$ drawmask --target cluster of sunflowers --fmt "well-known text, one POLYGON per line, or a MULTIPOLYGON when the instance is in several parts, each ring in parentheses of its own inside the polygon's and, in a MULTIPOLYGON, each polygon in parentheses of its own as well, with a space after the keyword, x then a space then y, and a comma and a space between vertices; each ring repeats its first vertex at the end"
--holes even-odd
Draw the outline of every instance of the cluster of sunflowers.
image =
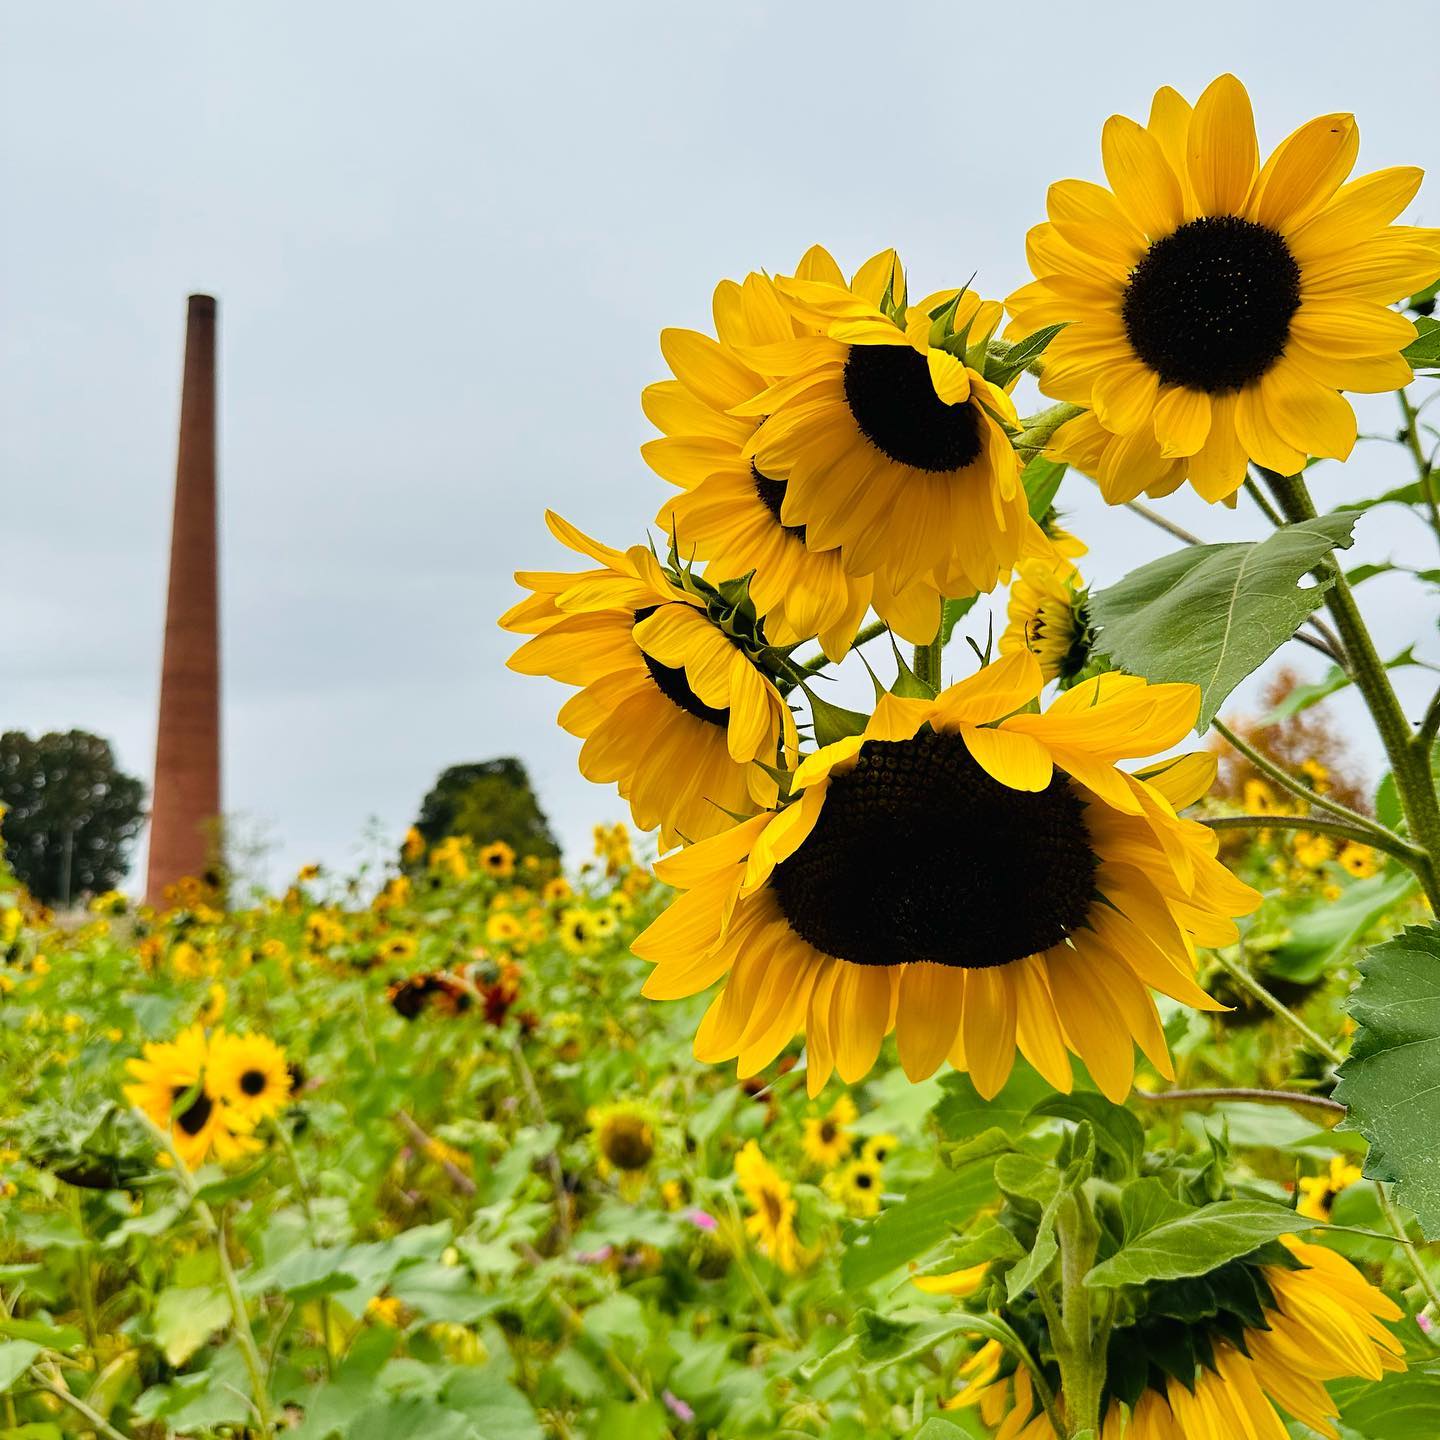
MULTIPOLYGON (((849 274, 817 245, 787 273, 755 272, 714 290, 714 334, 666 329, 660 345, 672 375, 643 392, 644 412, 663 435, 642 447, 649 466, 676 488, 654 517, 665 544, 613 548, 547 512, 553 536, 588 563, 580 571, 519 571, 527 593, 499 622, 524 639, 509 667, 575 687, 558 723, 581 740, 581 773, 619 789, 639 826, 661 837, 656 874, 679 894, 632 947, 653 966, 644 994, 673 1001, 716 989, 695 1035, 695 1056, 757 1077, 801 1038, 808 1093, 867 1076, 892 1033, 904 1075, 919 1083, 948 1062, 987 1100, 1007 1085, 1019 1054, 1059 1093, 1074 1087, 1073 1056, 1112 1103, 1131 1093, 1138 1050, 1166 1080, 1176 1076, 1157 998, 1205 1011, 1225 1008, 1196 983, 1199 949, 1233 947, 1262 896, 1224 864, 1216 831, 1183 813, 1212 788, 1215 753, 1173 754, 1201 717, 1201 689, 1113 669, 1076 563, 1086 548, 1058 526, 1053 500, 1066 466, 1090 476, 1112 506, 1191 487, 1201 499, 1233 506, 1253 467, 1282 495, 1313 458, 1347 459, 1358 435, 1347 391, 1366 394, 1408 385, 1415 324, 1391 308, 1440 276, 1440 232, 1391 224, 1418 191, 1420 171, 1402 166, 1349 181, 1359 138, 1353 116, 1328 114, 1300 127, 1262 163, 1247 92, 1227 74, 1191 103, 1165 87, 1144 124, 1115 115, 1101 137, 1106 186, 1068 179, 1050 187, 1047 220, 1026 237, 1034 279, 1000 303, 952 286, 914 300, 899 256, 886 249, 849 274), (823 669, 885 632, 915 647, 888 688, 877 678, 870 713, 842 709, 817 691, 823 669), (946 685, 943 648, 977 598, 1009 584, 1008 625, 975 674, 946 685), (1022 418, 1013 394, 1027 372, 1056 405, 1022 418)), ((1242 1261, 1233 1312, 1170 1374, 1142 1363, 1165 1340, 1158 1317, 1136 1374, 1111 1357, 1112 1386, 1096 1404, 1105 1436, 1281 1435, 1271 1395, 1294 1417, 1332 1436, 1324 1380, 1402 1367, 1401 1347, 1378 1322, 1400 1313, 1333 1252, 1286 1237, 1242 1261), (1317 1327, 1336 1337, 1304 1352, 1317 1327)), ((1066 1431, 1038 1394, 1048 1382, 988 1348, 971 1361, 967 1391, 1004 1440, 1066 1431)), ((782 1271, 799 1264, 791 1188, 752 1140, 735 1159, 752 1237, 782 1271)), ((1333 843, 1320 824, 1295 836, 1295 859, 1365 877, 1379 869, 1370 846, 1333 843)), ((861 1213, 880 1176, 863 1154, 827 1183, 861 1213)), ((848 1154, 843 1110, 830 1110, 806 1135, 816 1160, 848 1154)), ((1029 1316, 1033 1354, 1060 1353, 1065 1338, 1052 1314, 1029 1316)))
POLYGON ((1130 1089, 1134 1045, 1170 1073, 1153 991, 1201 1008, 1210 1003, 1193 981, 1194 946, 1227 944, 1259 898, 1217 863, 1215 836, 1179 813, 1207 792, 1215 762, 1204 752, 1125 772, 1115 763, 1172 749, 1196 723, 1199 688, 1093 669, 1071 543, 1054 533, 1048 495, 1032 503, 1051 456, 1093 475, 1111 504, 1191 486, 1208 501, 1233 501, 1252 463, 1290 476, 1311 456, 1347 457, 1357 429, 1342 391, 1404 385, 1413 323, 1386 307, 1440 272, 1437 233, 1389 225, 1418 187, 1420 172, 1402 167, 1345 184, 1359 140, 1352 117, 1329 115, 1303 126, 1260 166, 1249 100, 1238 80, 1223 75, 1192 106, 1167 87, 1144 125, 1115 116, 1101 145, 1109 188, 1072 180, 1051 186, 1048 220, 1028 237, 1035 280, 1001 304, 952 287, 910 303, 904 268, 887 250, 847 277, 826 250, 811 248, 790 275, 753 274, 715 290, 715 336, 671 329, 661 340, 674 377, 645 391, 645 411, 663 432, 644 457, 681 491, 658 511, 669 561, 642 545, 616 551, 549 514, 551 532, 594 568, 517 575, 530 593, 500 623, 530 637, 509 665, 579 687, 558 718, 582 740, 581 771, 618 789, 667 850, 656 874, 684 893, 635 946, 656 967, 647 991, 657 999, 689 995, 726 980, 697 1035, 697 1054, 756 1073, 803 1031, 813 1094, 832 1072, 858 1080, 893 1029, 906 1073, 919 1080, 947 1059, 993 1095, 1019 1051, 1059 1089, 1069 1089, 1074 1053, 1112 1098, 1130 1089), (810 689, 816 668, 792 653, 812 636, 832 661, 856 643, 869 610, 917 652, 868 717, 838 710, 810 689), (969 678, 944 687, 939 662, 946 612, 1018 576, 1000 656, 969 678), (1060 407, 1022 423, 1010 392, 1028 365, 1060 407), (798 691, 810 701, 809 749, 790 704, 798 691))
POLYGON ((192 1170, 211 1157, 224 1163, 262 1148, 256 1127, 282 1112, 291 1095, 292 1079, 283 1050, 265 1035, 228 1033, 219 1028, 209 1032, 199 1023, 187 1027, 173 1041, 147 1043, 142 1058, 127 1062, 134 1082, 125 1086, 126 1099, 150 1120, 182 1163, 192 1170))

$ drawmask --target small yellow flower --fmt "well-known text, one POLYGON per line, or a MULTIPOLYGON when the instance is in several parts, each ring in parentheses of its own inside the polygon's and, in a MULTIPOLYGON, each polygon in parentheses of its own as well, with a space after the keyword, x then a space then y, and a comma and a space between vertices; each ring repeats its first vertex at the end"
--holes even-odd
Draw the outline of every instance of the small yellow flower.
POLYGON ((322 871, 318 863, 311 862, 302 866, 297 873, 297 881, 302 884, 317 879, 322 871))
POLYGON ((407 831, 402 846, 402 855, 405 862, 409 864, 416 864, 425 853, 426 844, 425 839, 416 826, 410 826, 407 831))
POLYGON ((861 1158, 826 1176, 823 1183, 827 1193, 843 1204, 852 1215, 864 1218, 873 1216, 879 1212, 882 1187, 882 1174, 878 1165, 861 1158))
POLYGON ((1296 832, 1293 843, 1293 853, 1297 861, 1303 866, 1310 869, 1317 869, 1334 856, 1334 843, 1328 836, 1307 832, 1296 832))
POLYGON ((847 1127, 855 1121, 857 1111, 849 1096, 843 1094, 826 1114, 808 1116, 804 1121, 802 1149, 807 1159, 817 1166, 830 1169, 837 1165, 850 1153, 852 1141, 847 1127))
POLYGON ((1328 769, 1320 762, 1313 758, 1306 758, 1300 765, 1301 772, 1310 783, 1311 788, 1318 794, 1324 794, 1332 788, 1328 769))
POLYGON ((208 1071, 208 1082, 215 1096, 253 1128, 260 1121, 275 1116, 284 1108, 290 1097, 291 1079, 283 1049, 264 1035, 228 1034, 222 1030, 216 1032, 211 1042, 208 1071))
POLYGON ((594 936, 589 911, 571 908, 561 914, 558 932, 562 945, 570 954, 586 954, 591 947, 594 936))
POLYGON ((488 874, 497 879, 508 879, 514 874, 516 857, 514 849, 503 841, 496 841, 481 848, 477 857, 481 868, 488 874))
POLYGON ((1273 814, 1284 813, 1284 808, 1277 800, 1274 792, 1266 781, 1251 777, 1244 782, 1243 791, 1243 801, 1245 810, 1252 814, 1273 814))
POLYGON ((1377 853, 1372 847, 1352 841, 1346 843, 1339 853, 1338 860, 1340 864, 1349 874, 1359 879, 1370 878, 1379 871, 1379 862, 1377 853))
POLYGON ((542 898, 548 903, 560 903, 571 899, 573 895, 573 890, 565 876, 555 876, 546 882, 542 891, 542 898))
POLYGON ((1308 1218, 1324 1221, 1328 1220, 1336 1198, 1342 1191, 1364 1178, 1362 1170, 1343 1156, 1331 1156, 1327 1174, 1320 1176, 1301 1176, 1297 1183, 1301 1198, 1296 1207, 1297 1213, 1308 1218))
POLYGON ((429 864, 431 869, 448 873, 453 880, 462 881, 469 877, 470 867, 463 838, 458 837, 447 837, 430 851, 429 864))
POLYGON ((197 1014, 197 1020, 207 1027, 216 1024, 224 1015, 227 1004, 227 994, 224 986, 217 982, 212 982, 207 993, 207 997, 197 1014))
POLYGON ((862 1146, 861 1158, 877 1166, 883 1165, 894 1151, 898 1143, 897 1137, 889 1133, 878 1133, 865 1140, 862 1146))
POLYGON ((799 1254, 794 1222, 797 1208, 789 1183, 783 1179, 762 1153, 756 1141, 750 1140, 735 1157, 735 1173, 743 1195, 752 1212, 745 1220, 746 1230, 761 1251, 783 1272, 792 1273, 798 1268, 799 1254))
POLYGON ((404 1317, 404 1307, 398 1299, 392 1296, 372 1296, 366 1303, 364 1311, 365 1317, 375 1323, 384 1324, 394 1329, 402 1328, 404 1317))
POLYGON ((389 936, 379 945, 379 954, 384 961, 397 963, 406 962, 414 959, 418 949, 416 938, 406 934, 389 936))
POLYGON ((486 922, 486 936, 488 941, 495 944, 511 944, 522 936, 523 928, 519 920, 508 911, 501 910, 490 913, 486 922))

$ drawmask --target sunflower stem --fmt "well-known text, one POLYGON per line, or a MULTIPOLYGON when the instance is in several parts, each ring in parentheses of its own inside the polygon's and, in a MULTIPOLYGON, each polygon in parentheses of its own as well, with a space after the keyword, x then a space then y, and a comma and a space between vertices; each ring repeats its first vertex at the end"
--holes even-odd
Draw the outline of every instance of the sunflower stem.
MULTIPOLYGON (((1428 742, 1413 732, 1341 568, 1331 554, 1317 572, 1329 582, 1325 600, 1349 658, 1354 680, 1366 703, 1387 754, 1409 831, 1425 857, 1417 872, 1433 910, 1440 912, 1440 876, 1435 865, 1440 853, 1440 804, 1432 777, 1428 742)), ((1316 518, 1316 509, 1302 475, 1286 476, 1262 471, 1281 511, 1292 524, 1316 518)))
MULTIPOLYGON (((851 649, 855 649, 887 632, 888 627, 885 621, 877 620, 861 628, 856 634, 851 644, 851 649)), ((823 651, 804 660, 792 663, 793 668, 806 675, 817 673, 831 663, 823 651)))
POLYGON ((1249 994, 1298 1033, 1320 1054, 1337 1066, 1343 1063, 1344 1056, 1273 994, 1240 961, 1232 960, 1218 949, 1211 952, 1217 964, 1249 994))
POLYGON ((1061 426, 1085 413, 1083 407, 1067 403, 1059 403, 1021 421, 1021 434, 1012 438, 1012 443, 1023 463, 1027 463, 1043 452, 1061 426))
POLYGON ((1318 1109, 1337 1116, 1343 1116, 1348 1113, 1346 1106, 1328 1097, 1295 1091, 1274 1090, 1250 1087, 1203 1087, 1199 1088, 1179 1088, 1161 1091, 1146 1091, 1137 1088, 1133 1093, 1136 1098, 1153 1103, 1166 1104, 1246 1102, 1318 1109))
POLYGON ((937 694, 942 687, 941 674, 941 652, 943 643, 938 630, 935 638, 929 645, 918 645, 914 647, 912 668, 917 678, 937 694))
POLYGON ((1262 830, 1286 829, 1327 834, 1364 844, 1388 854, 1417 871, 1424 858, 1422 853, 1399 837, 1388 834, 1380 835, 1375 829, 1362 827, 1324 816, 1306 816, 1246 814, 1205 818, 1202 823, 1215 830, 1238 829, 1262 830))
POLYGON ((1391 1230, 1400 1244, 1435 1315, 1440 1318, 1440 1291, 1424 1265, 1402 1219, 1395 1210, 1384 1181, 1375 1180, 1374 1185, 1381 1210, 1391 1230))
MULTIPOLYGON (((1407 843, 1371 818, 1315 791, 1290 774, 1233 731, 1218 717, 1212 721, 1212 727, 1234 749, 1246 758, 1260 773, 1314 808, 1325 811, 1346 824, 1364 832, 1378 849, 1407 843)), ((1418 863, 1423 854, 1417 847, 1409 846, 1418 863)), ((1265 817, 1276 825, 1284 817, 1265 817)))
POLYGON ((1069 1436, 1100 1433, 1100 1402, 1106 1378, 1107 1322, 1096 1325, 1091 1306, 1096 1294, 1084 1282, 1094 1263, 1101 1233, 1083 1190, 1076 1189, 1063 1199, 1056 1216, 1056 1235, 1060 1246, 1062 1336, 1051 1336, 1061 1371, 1061 1385, 1069 1436))

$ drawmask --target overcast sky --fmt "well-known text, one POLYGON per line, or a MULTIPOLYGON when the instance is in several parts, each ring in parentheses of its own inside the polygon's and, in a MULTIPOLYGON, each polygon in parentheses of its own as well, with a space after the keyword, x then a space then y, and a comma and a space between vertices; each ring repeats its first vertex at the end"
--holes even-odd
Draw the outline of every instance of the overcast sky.
MULTIPOLYGON (((1231 68, 1251 87, 1265 148, 1313 114, 1353 109, 1362 127, 1361 168, 1411 162, 1440 171, 1440 142, 1413 53, 1434 31, 1431 5, 1314 3, 972 5, 963 3, 575 4, 171 3, 36 5, 7 0, 0 45, 0 729, 89 728, 113 739, 125 767, 150 776, 186 295, 200 289, 220 297, 226 806, 273 837, 275 875, 309 859, 351 864, 370 820, 397 839, 443 766, 512 752, 526 760, 558 832, 577 851, 622 804, 578 776, 576 742, 553 725, 563 687, 509 674, 496 617, 516 594, 510 572, 562 559, 542 524, 546 504, 619 546, 636 540, 668 489, 641 462, 640 388, 663 374, 656 337, 663 325, 706 326, 716 279, 787 266, 819 239, 849 268, 892 242, 909 264, 916 294, 966 280, 999 297, 1025 279, 1022 241, 1055 177, 1099 177, 1099 127, 1114 110, 1144 118, 1153 89, 1169 82, 1193 98, 1216 73, 1231 68)), ((1169 543, 1072 476, 1061 500, 1093 550, 1086 572, 1101 585, 1169 543)), ((1403 454, 1376 444, 1317 479, 1323 504, 1408 479, 1403 454)), ((1386 649, 1435 630, 1400 582, 1380 579, 1361 592, 1386 649)), ((1418 526, 1392 508, 1363 520, 1356 554, 1435 564, 1418 526)), ((1255 520, 1177 497, 1166 512, 1211 539, 1260 533, 1255 520)), ((1440 224, 1440 173, 1410 218, 1440 224)), ((1353 709, 1341 708, 1374 775, 1374 749, 1353 709)))

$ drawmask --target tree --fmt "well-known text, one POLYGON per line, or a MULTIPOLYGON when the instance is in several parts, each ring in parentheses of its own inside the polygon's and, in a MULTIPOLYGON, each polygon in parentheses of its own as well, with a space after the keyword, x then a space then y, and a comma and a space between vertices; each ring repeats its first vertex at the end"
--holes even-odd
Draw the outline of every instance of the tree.
POLYGON ((524 765, 512 756, 447 768, 423 800, 415 826, 429 845, 451 835, 468 836, 480 844, 503 839, 519 856, 534 855, 543 858, 559 858, 560 850, 537 800, 524 765))
POLYGON ((48 733, 35 739, 15 730, 0 736, 0 803, 7 807, 0 828, 14 872, 36 898, 47 904, 66 904, 79 893, 98 893, 118 887, 128 870, 130 848, 145 821, 145 788, 140 780, 119 771, 109 742, 87 732, 48 733))

